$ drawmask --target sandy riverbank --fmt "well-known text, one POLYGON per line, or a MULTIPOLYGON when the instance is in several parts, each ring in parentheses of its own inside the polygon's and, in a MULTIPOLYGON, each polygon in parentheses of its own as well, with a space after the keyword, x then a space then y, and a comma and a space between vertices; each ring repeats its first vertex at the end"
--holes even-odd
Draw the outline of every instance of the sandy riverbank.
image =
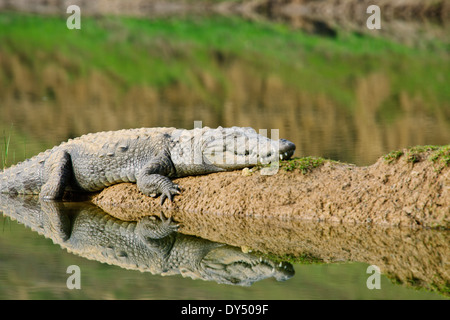
MULTIPOLYGON (((167 215, 174 213, 178 215, 205 215, 214 214, 220 216, 237 216, 270 217, 339 223, 368 224, 409 227, 432 227, 449 228, 450 194, 450 169, 440 157, 444 149, 448 152, 448 147, 432 150, 426 148, 405 150, 382 157, 372 166, 363 167, 327 161, 303 171, 294 167, 297 160, 282 164, 277 174, 270 176, 261 175, 258 169, 253 172, 238 171, 183 178, 174 181, 183 187, 183 194, 176 197, 173 203, 166 203, 161 209, 167 215)), ((140 193, 134 184, 119 184, 106 189, 94 198, 93 202, 120 219, 134 220, 151 212, 159 212, 161 208, 159 200, 147 197, 140 193)))

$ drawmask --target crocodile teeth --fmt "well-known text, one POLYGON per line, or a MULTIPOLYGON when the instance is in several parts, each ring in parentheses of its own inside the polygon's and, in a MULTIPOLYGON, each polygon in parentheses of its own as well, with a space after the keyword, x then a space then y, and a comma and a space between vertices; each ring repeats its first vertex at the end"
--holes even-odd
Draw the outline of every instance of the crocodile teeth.
POLYGON ((281 160, 286 159, 288 159, 290 155, 288 154, 290 153, 286 152, 284 153, 279 155, 279 157, 281 160))

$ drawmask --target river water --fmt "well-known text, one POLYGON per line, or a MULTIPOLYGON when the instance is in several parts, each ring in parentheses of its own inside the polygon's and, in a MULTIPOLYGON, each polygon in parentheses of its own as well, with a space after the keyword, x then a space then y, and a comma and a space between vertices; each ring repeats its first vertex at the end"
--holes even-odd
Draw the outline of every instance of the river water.
MULTIPOLYGON (((150 256, 142 260, 150 266, 135 270, 133 264, 140 258, 132 259, 131 264, 125 264, 123 259, 109 260, 104 264, 108 250, 119 247, 118 243, 108 239, 108 227, 117 222, 100 209, 88 203, 66 204, 64 209, 52 211, 47 204, 40 204, 37 198, 26 199, 2 197, 2 211, 0 241, 1 262, 0 299, 284 299, 445 299, 443 295, 396 284, 397 279, 408 276, 408 268, 423 279, 414 284, 419 287, 429 287, 436 280, 435 275, 446 276, 447 271, 440 258, 447 253, 448 235, 429 230, 423 231, 373 230, 320 224, 312 228, 304 222, 285 222, 284 228, 278 225, 280 236, 273 235, 271 241, 285 243, 283 250, 294 252, 311 250, 315 246, 328 248, 323 250, 330 261, 320 261, 306 257, 303 262, 289 263, 281 258, 262 256, 264 260, 272 260, 276 263, 268 268, 258 268, 259 256, 242 248, 226 247, 228 251, 219 253, 216 260, 212 257, 214 269, 221 263, 225 263, 229 271, 236 268, 231 276, 204 277, 194 280, 184 271, 185 278, 180 275, 181 267, 176 267, 171 275, 163 276, 151 267, 158 258, 150 256), (58 237, 59 230, 54 220, 67 215, 71 220, 70 240, 61 241, 58 237), (96 231, 90 234, 85 227, 95 220, 100 222, 91 229, 96 231), (369 265, 375 265, 389 275, 379 274, 370 269, 369 265), (77 281, 71 280, 73 266, 79 268, 77 281), (404 245, 405 239, 413 239, 421 244, 404 245), (234 284, 226 283, 227 279, 233 279, 234 284), (369 277, 379 275, 377 280, 369 277), (417 255, 412 261, 410 255, 417 255), (220 255, 228 255, 224 260, 220 255), (280 260, 283 266, 278 268, 280 260)), ((210 241, 187 235, 188 249, 184 253, 188 254, 216 245, 210 241)), ((138 249, 130 242, 125 241, 120 250, 131 252, 138 249)), ((149 255, 145 247, 138 250, 138 257, 149 255)), ((120 232, 125 239, 133 236, 120 232)), ((250 240, 248 246, 255 245, 250 240)), ((118 229, 112 228, 116 234, 118 229)))

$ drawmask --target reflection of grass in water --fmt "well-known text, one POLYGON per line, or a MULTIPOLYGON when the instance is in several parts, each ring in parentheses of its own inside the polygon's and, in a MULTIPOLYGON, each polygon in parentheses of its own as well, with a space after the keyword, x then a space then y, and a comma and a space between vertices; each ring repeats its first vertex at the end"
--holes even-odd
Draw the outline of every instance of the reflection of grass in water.
POLYGON ((66 29, 64 18, 47 18, 14 14, 0 14, 1 32, 0 37, 5 50, 20 53, 38 73, 41 63, 36 52, 59 53, 65 57, 72 77, 85 76, 93 66, 125 84, 124 88, 136 84, 146 84, 159 87, 183 82, 202 95, 204 88, 198 77, 198 70, 206 70, 226 88, 226 80, 218 65, 225 64, 236 58, 244 60, 262 75, 272 73, 278 74, 291 86, 315 93, 325 93, 346 106, 351 106, 354 100, 352 88, 356 78, 382 69, 391 79, 391 85, 398 90, 405 90, 411 93, 421 92, 427 100, 450 101, 446 88, 449 71, 446 54, 410 48, 379 38, 370 38, 351 34, 341 35, 336 39, 314 37, 278 24, 254 23, 235 18, 178 19, 156 20, 152 21, 128 18, 82 18, 82 29, 78 31, 66 29))
POLYGON ((301 255, 298 256, 290 254, 281 255, 270 254, 266 254, 258 252, 256 254, 273 261, 274 263, 287 262, 293 264, 297 263, 300 264, 325 264, 324 260, 309 253, 305 253, 301 255))

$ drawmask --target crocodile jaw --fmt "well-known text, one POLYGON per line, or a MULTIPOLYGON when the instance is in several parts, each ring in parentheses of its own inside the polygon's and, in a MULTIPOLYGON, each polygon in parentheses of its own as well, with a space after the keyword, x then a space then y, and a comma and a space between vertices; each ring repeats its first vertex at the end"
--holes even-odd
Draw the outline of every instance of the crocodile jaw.
POLYGON ((295 153, 295 144, 285 139, 281 139, 276 141, 259 134, 252 128, 242 128, 238 127, 226 128, 219 128, 208 131, 203 137, 205 141, 202 152, 204 161, 217 167, 228 170, 240 169, 259 164, 267 164, 288 159, 295 153))
POLYGON ((260 257, 251 253, 243 253, 239 248, 228 246, 216 248, 207 253, 201 262, 201 268, 205 278, 210 278, 219 283, 243 286, 249 286, 258 281, 268 278, 274 278, 278 281, 285 281, 291 278, 295 273, 293 266, 289 263, 282 262, 278 263, 271 260, 260 257))

